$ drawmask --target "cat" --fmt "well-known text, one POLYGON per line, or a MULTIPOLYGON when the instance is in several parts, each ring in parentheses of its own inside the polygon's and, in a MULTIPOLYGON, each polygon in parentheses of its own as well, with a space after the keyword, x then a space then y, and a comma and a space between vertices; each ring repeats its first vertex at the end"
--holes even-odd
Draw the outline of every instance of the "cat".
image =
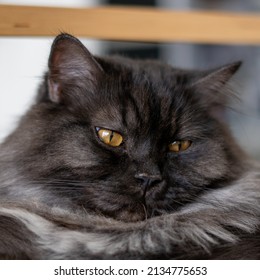
POLYGON ((22 118, 17 128, 0 146, 0 258, 5 259, 260 259, 260 171, 259 164, 250 159, 237 144, 223 120, 223 114, 232 94, 230 80, 239 68, 240 62, 229 64, 212 70, 198 71, 177 69, 160 61, 148 60, 138 60, 117 56, 98 57, 92 55, 78 39, 63 32, 54 39, 49 57, 48 68, 34 104, 22 118))

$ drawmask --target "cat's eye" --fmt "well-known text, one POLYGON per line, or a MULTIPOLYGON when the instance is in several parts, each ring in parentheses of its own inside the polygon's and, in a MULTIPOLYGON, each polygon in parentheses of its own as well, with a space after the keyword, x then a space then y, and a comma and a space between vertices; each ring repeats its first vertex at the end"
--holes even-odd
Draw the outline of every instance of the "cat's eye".
POLYGON ((116 132, 112 130, 96 127, 97 134, 100 140, 104 143, 108 145, 113 147, 117 147, 121 145, 123 141, 123 139, 122 135, 117 132, 116 132))
POLYGON ((175 141, 168 146, 169 147, 169 151, 177 153, 183 151, 187 150, 191 145, 191 141, 187 140, 183 140, 181 141, 175 141))

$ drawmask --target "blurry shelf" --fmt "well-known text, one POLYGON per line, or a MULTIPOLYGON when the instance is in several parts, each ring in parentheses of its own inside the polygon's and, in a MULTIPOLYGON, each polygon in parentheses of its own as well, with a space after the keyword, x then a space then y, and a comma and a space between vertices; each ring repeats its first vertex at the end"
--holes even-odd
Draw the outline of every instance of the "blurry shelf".
POLYGON ((209 11, 177 11, 154 8, 116 6, 87 8, 62 8, 27 6, 5 5, 0 5, 0 36, 53 36, 61 32, 67 32, 79 36, 100 39, 126 41, 159 42, 184 42, 226 44, 247 44, 256 45, 260 44, 260 14, 246 13, 211 12, 209 11))

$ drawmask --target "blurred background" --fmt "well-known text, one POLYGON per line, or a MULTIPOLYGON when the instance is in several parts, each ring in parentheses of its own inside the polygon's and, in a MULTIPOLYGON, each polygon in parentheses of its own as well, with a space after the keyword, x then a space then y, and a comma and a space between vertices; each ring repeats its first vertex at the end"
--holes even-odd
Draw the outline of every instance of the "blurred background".
MULTIPOLYGON (((260 71, 260 46, 187 44, 178 43, 160 44, 113 42, 81 39, 92 53, 99 55, 106 54, 120 54, 137 58, 151 58, 160 59, 176 67, 196 69, 204 69, 211 68, 239 60, 243 60, 243 65, 236 77, 236 89, 241 101, 235 101, 227 115, 227 119, 237 139, 247 152, 256 158, 260 159, 260 81, 259 77, 260 71)), ((53 38, 30 38, 0 37, 0 138, 0 142, 13 130, 19 118, 28 108, 32 102, 43 74, 47 67, 47 62, 50 48, 53 38)), ((251 12, 260 12, 260 0, 254 0, 153 0, 83 0, 14 0, 4 1, 0 0, 0 4, 38 5, 44 6, 85 7, 103 5, 136 5, 174 9, 198 9, 251 12)))

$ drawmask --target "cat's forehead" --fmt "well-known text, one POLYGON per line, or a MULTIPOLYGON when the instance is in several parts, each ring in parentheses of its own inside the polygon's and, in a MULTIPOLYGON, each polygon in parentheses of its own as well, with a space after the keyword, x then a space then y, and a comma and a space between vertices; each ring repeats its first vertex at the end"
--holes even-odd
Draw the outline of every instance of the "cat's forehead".
POLYGON ((101 88, 99 93, 102 98, 94 116, 94 122, 101 127, 111 128, 115 130, 121 130, 127 128, 131 130, 141 129, 144 130, 153 130, 160 129, 167 126, 173 126, 176 118, 176 108, 181 105, 178 100, 183 98, 185 83, 183 83, 186 76, 179 72, 174 70, 170 67, 158 64, 152 65, 145 63, 139 67, 127 68, 120 73, 116 73, 108 78, 105 86, 101 88))

